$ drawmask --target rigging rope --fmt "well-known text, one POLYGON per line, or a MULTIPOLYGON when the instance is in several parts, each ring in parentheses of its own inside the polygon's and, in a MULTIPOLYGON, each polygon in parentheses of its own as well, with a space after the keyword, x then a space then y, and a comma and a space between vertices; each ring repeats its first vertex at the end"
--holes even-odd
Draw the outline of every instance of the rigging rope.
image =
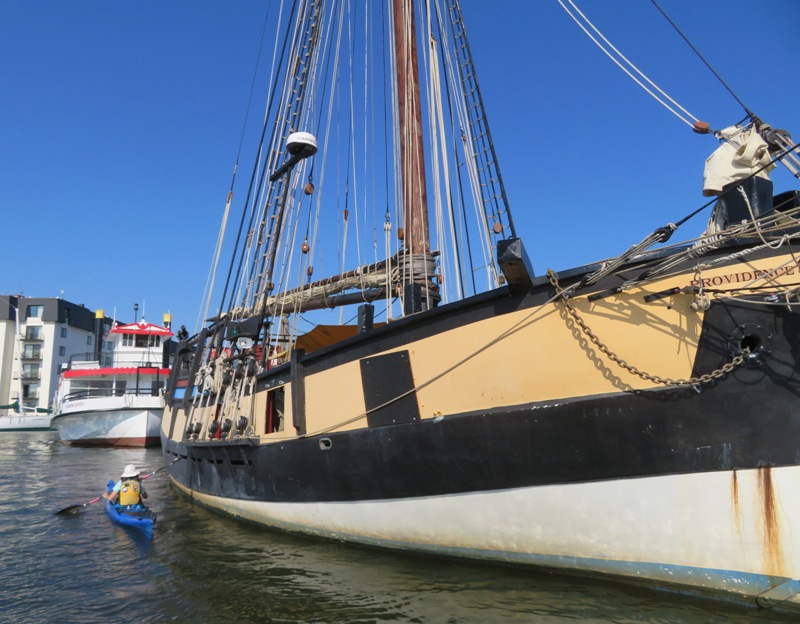
POLYGON ((543 304, 533 309, 530 313, 496 336, 444 369, 406 391, 389 399, 380 405, 371 408, 355 416, 318 430, 297 436, 301 438, 310 437, 335 430, 366 418, 370 414, 378 411, 408 396, 412 395, 429 386, 462 366, 477 356, 484 353, 486 349, 508 338, 529 324, 539 321, 546 312, 550 304, 557 300, 560 295, 556 294, 543 304))
POLYGON ((214 284, 218 267, 233 195, 234 186, 250 112, 256 80, 260 63, 272 3, 269 1, 266 11, 252 78, 240 135, 240 139, 224 211, 213 258, 202 299, 205 304, 200 306, 194 328, 194 333, 198 332, 204 319, 208 318, 209 309, 213 295, 214 284))
MULTIPOLYGON (((344 5, 340 3, 335 6, 339 11, 331 16, 330 26, 327 30, 328 38, 326 45, 329 50, 324 79, 326 86, 330 83, 330 96, 328 100, 328 107, 323 116, 326 120, 323 143, 322 153, 326 155, 333 132, 333 108, 336 90, 335 85, 338 84, 340 52, 344 29, 344 5), (333 58, 333 67, 331 72, 331 58, 333 58), (331 42, 335 40, 335 45, 331 42), (329 82, 329 72, 331 77, 329 82)), ((322 238, 320 234, 322 207, 323 189, 327 187, 326 178, 328 159, 323 159, 319 182, 319 188, 315 191, 316 199, 313 233, 311 238, 313 242, 309 259, 309 268, 313 268, 324 249, 322 238)))
POLYGON ((623 71, 658 102, 684 123, 693 128, 698 118, 693 115, 660 88, 642 72, 614 46, 610 42, 578 8, 572 0, 566 0, 586 23, 625 64, 633 70, 673 105, 694 121, 689 120, 680 114, 671 106, 656 94, 632 73, 605 47, 597 40, 565 4, 563 0, 557 0, 563 9, 599 48, 623 71))
POLYGON ((695 53, 720 82, 724 87, 740 105, 751 119, 755 120, 755 116, 734 92, 698 50, 677 26, 655 0, 651 0, 651 2, 695 53))
MULTIPOLYGON (((256 213, 256 207, 259 185, 256 180, 258 172, 261 166, 264 153, 264 141, 268 125, 270 111, 272 107, 278 82, 275 78, 284 61, 289 39, 288 34, 290 27, 290 20, 287 26, 286 35, 283 39, 284 43, 281 47, 280 57, 278 57, 278 44, 280 40, 281 20, 283 13, 282 3, 276 27, 275 43, 273 50, 272 66, 268 85, 269 95, 265 108, 264 121, 246 197, 243 203, 244 208, 242 214, 224 288, 221 300, 220 312, 226 309, 225 302, 228 289, 232 283, 245 282, 245 276, 242 271, 252 240, 252 229, 256 213), (250 214, 250 221, 247 228, 249 234, 245 237, 247 242, 242 244, 242 250, 236 270, 236 276, 232 279, 237 250, 239 250, 246 217, 248 213, 247 205, 251 205, 250 214)), ((235 294, 232 289, 228 307, 232 307, 235 300, 235 294)))
POLYGON ((568 290, 561 289, 556 274, 549 268, 547 273, 551 283, 564 308, 573 319, 590 341, 596 345, 600 351, 616 364, 625 370, 645 380, 662 385, 692 385, 705 384, 722 378, 743 364, 750 352, 748 348, 743 348, 741 353, 725 364, 710 373, 684 379, 667 378, 648 373, 629 363, 610 350, 588 326, 582 317, 570 302, 568 290))

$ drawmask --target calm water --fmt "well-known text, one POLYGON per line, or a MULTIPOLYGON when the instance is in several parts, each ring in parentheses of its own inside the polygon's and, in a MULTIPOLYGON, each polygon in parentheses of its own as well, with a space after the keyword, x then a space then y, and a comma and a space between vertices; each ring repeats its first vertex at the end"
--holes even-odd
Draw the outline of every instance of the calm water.
POLYGON ((108 522, 99 501, 75 515, 53 515, 55 511, 72 504, 87 502, 99 495, 108 479, 117 477, 125 465, 133 462, 145 472, 164 466, 158 449, 75 449, 59 443, 55 432, 0 434, 0 622, 40 623, 145 622, 229 623, 284 622, 370 623, 378 622, 460 623, 521 622, 560 624, 569 622, 612 623, 757 623, 793 621, 766 612, 693 601, 681 597, 589 581, 535 574, 525 571, 411 557, 262 530, 199 507, 170 485, 164 471, 146 481, 151 506, 160 514, 152 543, 108 522))

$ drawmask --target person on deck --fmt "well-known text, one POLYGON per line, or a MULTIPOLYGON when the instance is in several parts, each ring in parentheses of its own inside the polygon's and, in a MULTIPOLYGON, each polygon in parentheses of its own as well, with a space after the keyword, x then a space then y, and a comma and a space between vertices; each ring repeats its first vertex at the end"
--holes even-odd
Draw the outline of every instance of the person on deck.
POLYGON ((140 472, 132 463, 125 467, 120 479, 111 490, 102 495, 103 497, 113 503, 128 507, 143 504, 143 499, 147 499, 148 495, 141 481, 140 472))

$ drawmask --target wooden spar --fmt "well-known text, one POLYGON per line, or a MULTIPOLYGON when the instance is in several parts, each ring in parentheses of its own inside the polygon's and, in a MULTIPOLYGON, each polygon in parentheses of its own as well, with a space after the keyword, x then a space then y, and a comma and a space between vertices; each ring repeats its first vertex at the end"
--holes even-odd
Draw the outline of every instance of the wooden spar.
POLYGON ((428 254, 430 249, 422 133, 421 111, 413 0, 393 0, 399 119, 401 167, 402 172, 405 232, 404 237, 405 249, 412 254, 428 254))

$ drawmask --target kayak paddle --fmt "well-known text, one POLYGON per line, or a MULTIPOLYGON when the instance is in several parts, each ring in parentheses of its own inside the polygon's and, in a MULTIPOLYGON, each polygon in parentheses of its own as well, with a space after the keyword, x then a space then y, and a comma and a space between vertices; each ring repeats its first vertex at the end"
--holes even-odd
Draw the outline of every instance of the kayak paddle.
MULTIPOLYGON (((103 496, 99 496, 86 503, 71 505, 55 512, 54 515, 59 515, 67 513, 76 513, 86 507, 98 501, 103 498, 103 496)), ((182 458, 179 457, 171 463, 160 468, 150 473, 144 475, 140 478, 143 480, 171 466, 182 458)))
POLYGON ((88 506, 100 500, 103 496, 98 496, 98 497, 86 503, 74 505, 72 505, 55 512, 55 515, 58 515, 68 513, 77 513, 78 510, 88 506))

